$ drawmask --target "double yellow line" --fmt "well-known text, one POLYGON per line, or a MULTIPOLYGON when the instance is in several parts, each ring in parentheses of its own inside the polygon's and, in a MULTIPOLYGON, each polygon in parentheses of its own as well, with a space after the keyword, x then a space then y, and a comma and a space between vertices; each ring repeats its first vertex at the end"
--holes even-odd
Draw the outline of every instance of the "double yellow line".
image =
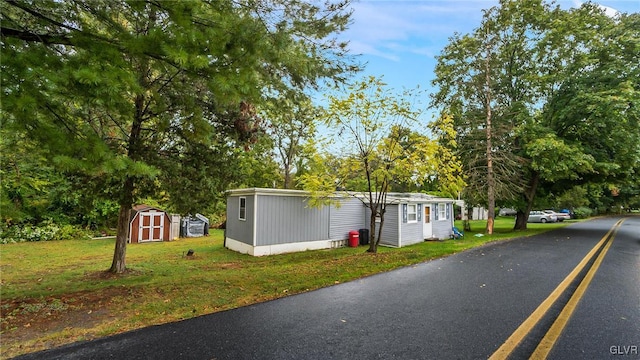
POLYGON ((538 307, 492 355, 489 359, 491 360, 506 359, 537 324, 562 294, 566 291, 569 286, 582 271, 601 247, 602 250, 595 260, 591 267, 570 299, 552 325, 529 359, 546 359, 556 342, 598 269, 612 242, 619 228, 625 220, 621 218, 589 252, 572 271, 538 307))

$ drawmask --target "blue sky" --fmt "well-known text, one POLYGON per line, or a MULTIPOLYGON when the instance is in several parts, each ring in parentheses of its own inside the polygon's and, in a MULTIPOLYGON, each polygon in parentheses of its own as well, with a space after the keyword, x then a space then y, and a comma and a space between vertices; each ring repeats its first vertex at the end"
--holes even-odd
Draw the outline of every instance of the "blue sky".
MULTIPOLYGON (((483 9, 497 5, 499 1, 479 0, 472 1, 458 0, 443 1, 427 0, 399 1, 361 0, 353 4, 353 25, 340 37, 349 41, 349 48, 353 54, 362 54, 359 60, 368 63, 363 75, 382 76, 388 85, 399 92, 403 87, 411 89, 419 85, 421 89, 431 90, 430 83, 435 65, 435 58, 447 43, 449 38, 456 32, 463 34, 470 32, 480 24, 483 9)), ((602 6, 609 12, 640 12, 640 0, 620 0, 616 1, 600 0, 595 2, 602 6)), ((579 6, 582 0, 556 1, 563 8, 579 6)), ((424 120, 431 121, 432 114, 427 113, 424 120)))

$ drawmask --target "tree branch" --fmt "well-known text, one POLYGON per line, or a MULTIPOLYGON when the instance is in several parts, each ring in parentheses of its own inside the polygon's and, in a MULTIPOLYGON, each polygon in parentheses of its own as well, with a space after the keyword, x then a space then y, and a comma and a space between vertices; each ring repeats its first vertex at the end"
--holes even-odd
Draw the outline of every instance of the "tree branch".
POLYGON ((49 45, 53 44, 64 45, 72 45, 71 41, 69 37, 64 35, 59 35, 37 34, 32 32, 19 30, 3 27, 1 27, 0 30, 2 38, 8 37, 11 38, 16 38, 24 41, 31 42, 36 42, 43 43, 49 45))

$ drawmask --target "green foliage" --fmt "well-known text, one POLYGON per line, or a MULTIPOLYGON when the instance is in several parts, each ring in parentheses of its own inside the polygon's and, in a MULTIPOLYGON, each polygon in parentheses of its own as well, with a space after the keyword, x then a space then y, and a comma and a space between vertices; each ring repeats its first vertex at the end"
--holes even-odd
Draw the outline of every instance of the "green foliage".
MULTIPOLYGON (((30 1, 2 2, 2 41, 3 127, 25 134, 39 147, 49 163, 64 174, 78 175, 111 196, 99 199, 115 200, 119 206, 118 238, 113 265, 123 272, 126 241, 126 213, 138 200, 149 197, 160 198, 181 213, 200 211, 221 195, 228 185, 242 177, 232 165, 240 156, 239 148, 247 149, 258 140, 263 125, 255 110, 272 98, 285 97, 319 87, 323 81, 340 81, 357 68, 334 35, 344 30, 349 20, 348 1, 317 4, 299 1, 279 1, 239 4, 233 1, 180 1, 158 2, 102 1, 30 1)), ((3 196, 3 205, 12 198, 3 196)))
POLYGON ((589 201, 587 197, 587 189, 582 186, 574 186, 563 193, 557 197, 557 202, 555 205, 556 208, 561 208, 574 209, 580 207, 585 207, 589 205, 589 201))
MULTIPOLYGON (((434 83, 439 88, 432 98, 432 105, 452 114, 458 135, 459 155, 463 163, 468 185, 464 196, 474 203, 483 203, 489 199, 480 194, 487 188, 489 159, 477 155, 486 152, 491 155, 496 183, 497 203, 514 205, 525 213, 536 203, 536 197, 542 197, 540 203, 557 203, 555 197, 573 186, 593 184, 597 188, 612 185, 621 188, 637 184, 637 164, 640 160, 640 88, 636 80, 640 75, 640 14, 624 14, 610 19, 596 4, 586 3, 577 9, 562 10, 539 0, 515 1, 502 0, 499 5, 486 11, 480 26, 470 34, 454 36, 438 58, 434 83), (490 129, 482 121, 488 114, 490 109, 492 124, 490 134, 483 134, 483 129, 490 129), (488 147, 489 135, 493 143, 488 147)), ((590 206, 605 209, 618 202, 613 196, 598 196, 589 197, 590 206)))
POLYGON ((293 175, 297 170, 295 165, 304 160, 304 147, 316 134, 316 123, 320 117, 321 109, 314 106, 309 98, 303 94, 297 94, 292 98, 284 98, 276 99, 265 107, 265 117, 269 119, 269 123, 268 132, 273 140, 273 144, 275 149, 275 156, 278 160, 282 177, 282 181, 278 181, 284 189, 292 188, 295 182, 293 175))
POLYGON ((273 140, 264 134, 248 151, 238 151, 236 163, 238 175, 231 186, 235 188, 252 187, 273 187, 275 183, 279 183, 282 178, 279 169, 278 163, 274 160, 273 151, 273 140))
POLYGON ((545 134, 538 137, 526 143, 523 148, 524 152, 531 161, 530 165, 533 170, 537 172, 547 181, 555 181, 559 179, 570 179, 575 180, 582 174, 593 172, 594 161, 593 157, 583 152, 580 145, 574 146, 570 146, 564 141, 553 134, 545 134))
POLYGON ((44 222, 37 226, 29 225, 16 225, 1 229, 0 231, 0 243, 5 244, 23 242, 51 241, 58 240, 81 239, 86 239, 90 237, 88 232, 83 229, 70 225, 58 225, 51 222, 44 222))
POLYGON ((48 192, 51 186, 60 179, 47 162, 44 155, 32 141, 22 132, 12 133, 5 128, 3 123, 0 132, 0 151, 2 158, 0 165, 1 188, 0 195, 0 209, 3 223, 10 224, 33 220, 40 220, 44 215, 49 204, 48 192))
POLYGON ((438 146, 435 156, 437 160, 436 171, 438 184, 443 196, 448 197, 457 198, 466 185, 463 166, 457 155, 458 144, 456 139, 457 135, 453 117, 443 113, 436 121, 430 124, 430 128, 435 136, 437 136, 438 146))
MULTIPOLYGON (((325 160, 329 157, 314 153, 315 158, 310 158, 310 166, 316 168, 300 176, 300 183, 304 189, 312 192, 310 203, 318 206, 332 201, 331 196, 337 189, 355 191, 359 193, 358 199, 371 210, 370 228, 372 239, 369 250, 376 253, 380 235, 376 235, 376 226, 379 233, 384 223, 384 215, 387 204, 387 195, 396 184, 420 184, 435 173, 435 153, 437 145, 426 137, 411 130, 410 126, 417 123, 421 111, 413 100, 421 94, 416 90, 406 90, 401 94, 394 93, 380 78, 368 77, 347 86, 341 98, 339 93, 328 95, 329 105, 323 114, 325 123, 334 132, 333 139, 342 139, 342 156, 332 163, 325 160), (379 227, 375 220, 379 214, 381 219, 379 227)), ((354 196, 353 192, 348 192, 344 196, 354 196)))
MULTIPOLYGON (((572 61, 557 73, 559 86, 546 105, 543 114, 546 123, 560 136, 568 141, 580 143, 582 151, 594 159, 593 171, 587 180, 592 182, 609 183, 616 182, 623 183, 631 181, 636 177, 633 166, 628 165, 637 163, 640 159, 640 109, 640 87, 636 80, 640 75, 640 47, 639 36, 640 14, 623 15, 618 19, 611 19, 599 9, 591 5, 585 5, 580 8, 569 12, 565 20, 575 35, 575 41, 560 46, 575 46, 572 61)), ((561 28, 553 31, 560 33, 568 30, 561 28)))
POLYGON ((523 166, 526 160, 521 152, 521 140, 517 138, 517 130, 520 125, 530 120, 539 101, 540 91, 544 85, 539 82, 536 76, 541 63, 536 60, 536 42, 548 27, 550 7, 539 0, 515 1, 505 1, 485 11, 481 25, 470 34, 455 35, 439 56, 433 83, 438 89, 432 96, 432 106, 453 117, 459 147, 456 153, 462 163, 467 185, 463 196, 472 204, 487 204, 494 198, 498 203, 514 202, 523 192, 526 170, 523 166))
POLYGON ((578 207, 573 210, 575 218, 580 219, 584 219, 589 217, 593 214, 593 210, 587 207, 578 207))

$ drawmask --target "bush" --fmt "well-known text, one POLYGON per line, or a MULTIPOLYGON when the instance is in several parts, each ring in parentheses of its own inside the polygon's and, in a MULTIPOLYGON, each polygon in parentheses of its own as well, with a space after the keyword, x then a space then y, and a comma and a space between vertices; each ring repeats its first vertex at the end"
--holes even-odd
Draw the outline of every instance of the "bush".
POLYGON ((575 209, 574 210, 574 217, 577 219, 582 219, 590 217, 593 213, 593 210, 589 208, 585 207, 579 207, 575 209))
POLYGON ((87 230, 71 225, 62 225, 59 229, 54 236, 53 240, 62 240, 77 239, 90 238, 91 236, 87 230))
POLYGON ((80 228, 69 225, 65 225, 59 226, 51 222, 44 222, 38 226, 28 225, 15 225, 2 230, 0 233, 0 243, 5 244, 11 243, 44 241, 61 240, 87 238, 91 238, 86 231, 80 228))

